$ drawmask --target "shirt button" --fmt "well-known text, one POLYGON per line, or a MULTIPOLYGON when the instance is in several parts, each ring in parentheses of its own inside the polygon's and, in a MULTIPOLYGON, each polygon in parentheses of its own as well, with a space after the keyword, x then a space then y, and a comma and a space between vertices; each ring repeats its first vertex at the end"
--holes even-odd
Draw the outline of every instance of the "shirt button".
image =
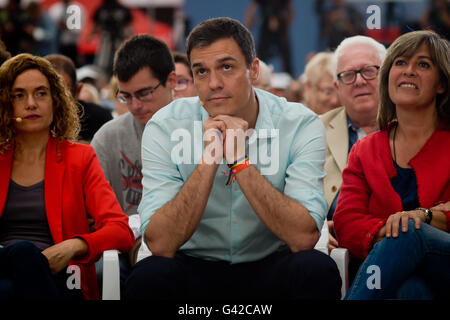
POLYGON ((238 251, 234 250, 233 250, 232 254, 235 255, 236 255, 236 252, 238 251))
POLYGON ((233 220, 233 223, 237 224, 238 222, 238 220, 233 220))
POLYGON ((371 234, 369 233, 365 236, 368 238, 372 237, 371 236, 371 234))
POLYGON ((337 187, 336 186, 332 186, 331 190, 332 192, 336 192, 337 191, 337 187))
POLYGON ((234 188, 235 191, 239 190, 239 188, 240 187, 236 186, 234 188))

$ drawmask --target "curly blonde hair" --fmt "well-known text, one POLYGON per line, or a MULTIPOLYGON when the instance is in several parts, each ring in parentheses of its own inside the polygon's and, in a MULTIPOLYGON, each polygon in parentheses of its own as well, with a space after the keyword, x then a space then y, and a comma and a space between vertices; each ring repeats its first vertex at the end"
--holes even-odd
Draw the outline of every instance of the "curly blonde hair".
POLYGON ((28 54, 19 54, 5 62, 0 68, 0 154, 4 153, 9 147, 15 143, 15 135, 13 113, 13 102, 11 94, 12 87, 17 77, 24 72, 28 70, 33 69, 40 71, 47 79, 49 83, 53 107, 53 121, 49 129, 53 137, 60 141, 64 140, 76 141, 80 130, 80 123, 78 115, 78 106, 70 91, 65 85, 63 80, 46 59, 28 54))

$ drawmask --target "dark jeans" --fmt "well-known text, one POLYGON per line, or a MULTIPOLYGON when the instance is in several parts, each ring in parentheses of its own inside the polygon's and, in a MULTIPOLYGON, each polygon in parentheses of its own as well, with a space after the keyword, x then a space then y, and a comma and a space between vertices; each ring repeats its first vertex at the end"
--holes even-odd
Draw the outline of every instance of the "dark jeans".
POLYGON ((223 261, 209 261, 189 256, 179 252, 172 258, 157 256, 151 256, 137 263, 134 267, 126 283, 125 294, 125 299, 132 300, 149 299, 164 300, 198 299, 207 300, 238 299, 340 299, 341 279, 336 265, 330 257, 316 250, 307 250, 292 254, 287 247, 272 254, 261 260, 247 263, 233 264, 223 261))
POLYGON ((398 238, 386 238, 375 244, 359 270, 345 298, 349 300, 392 299, 446 299, 450 298, 449 288, 450 284, 450 234, 422 222, 420 229, 415 229, 414 221, 410 218, 407 232, 402 232, 400 225, 398 238), (380 271, 377 275, 373 270, 374 266, 380 271), (379 278, 378 286, 371 285, 379 278))
POLYGON ((20 241, 0 249, 0 300, 11 300, 15 299, 34 300, 73 300, 82 298, 81 291, 76 289, 70 290, 67 286, 67 279, 71 274, 67 274, 65 268, 57 274, 53 275, 50 270, 47 258, 41 252, 33 243, 26 241, 20 241))

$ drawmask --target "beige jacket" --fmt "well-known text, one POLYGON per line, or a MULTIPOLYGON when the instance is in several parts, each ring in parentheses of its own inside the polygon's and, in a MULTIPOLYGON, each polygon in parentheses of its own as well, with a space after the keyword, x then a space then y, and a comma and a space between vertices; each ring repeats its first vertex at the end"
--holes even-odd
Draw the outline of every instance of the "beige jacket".
POLYGON ((345 107, 339 107, 319 116, 326 130, 327 146, 325 167, 327 175, 324 179, 324 191, 326 200, 329 208, 331 205, 342 184, 342 172, 347 164, 348 154, 348 128, 345 107))

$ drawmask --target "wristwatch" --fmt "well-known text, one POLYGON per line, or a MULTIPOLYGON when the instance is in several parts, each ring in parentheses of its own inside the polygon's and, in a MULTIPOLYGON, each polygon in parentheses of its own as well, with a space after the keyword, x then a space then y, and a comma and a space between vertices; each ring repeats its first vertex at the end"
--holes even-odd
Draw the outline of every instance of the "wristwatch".
POLYGON ((433 214, 431 210, 424 208, 419 207, 419 208, 416 209, 418 210, 422 210, 425 215, 425 223, 430 224, 431 220, 432 220, 433 214))

